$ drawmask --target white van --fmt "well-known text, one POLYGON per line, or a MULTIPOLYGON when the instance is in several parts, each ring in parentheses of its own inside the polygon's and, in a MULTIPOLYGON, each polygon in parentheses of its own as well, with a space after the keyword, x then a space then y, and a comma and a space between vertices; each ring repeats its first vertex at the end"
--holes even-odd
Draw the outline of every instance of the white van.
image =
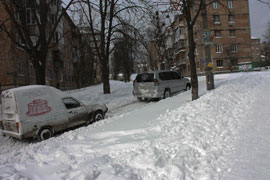
POLYGON ((104 118, 104 116, 108 109, 105 104, 85 105, 70 95, 55 88, 49 86, 35 85, 21 87, 7 90, 2 92, 1 98, 2 98, 1 114, 0 125, 2 128, 3 135, 7 135, 21 139, 32 137, 37 138, 40 140, 44 140, 52 137, 54 133, 72 127, 85 123, 87 124, 104 118))
POLYGON ((133 95, 138 98, 139 102, 140 101, 147 99, 160 98, 165 98, 169 97, 173 94, 183 90, 188 90, 192 87, 191 86, 189 79, 187 78, 182 77, 178 72, 169 70, 158 70, 160 71, 155 71, 149 72, 139 73, 133 83, 133 95))

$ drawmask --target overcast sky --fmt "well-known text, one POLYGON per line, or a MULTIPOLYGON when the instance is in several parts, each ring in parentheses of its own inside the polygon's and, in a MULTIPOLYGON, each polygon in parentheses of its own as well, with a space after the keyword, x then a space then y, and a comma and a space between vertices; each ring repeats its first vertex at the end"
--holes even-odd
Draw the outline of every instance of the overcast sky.
POLYGON ((253 37, 261 38, 262 41, 262 35, 264 34, 266 27, 267 22, 270 21, 270 8, 266 5, 261 3, 256 0, 249 0, 250 17, 251 27, 251 33, 253 37))

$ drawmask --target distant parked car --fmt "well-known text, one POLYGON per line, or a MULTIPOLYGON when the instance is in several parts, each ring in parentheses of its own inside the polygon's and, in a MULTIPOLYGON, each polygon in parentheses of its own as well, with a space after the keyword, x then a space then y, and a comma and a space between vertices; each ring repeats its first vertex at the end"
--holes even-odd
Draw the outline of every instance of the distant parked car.
POLYGON ((86 124, 103 119, 108 109, 105 104, 98 104, 86 105, 70 95, 55 88, 48 86, 33 85, 10 89, 2 92, 1 98, 2 98, 1 114, 0 125, 3 135, 8 135, 20 139, 32 137, 36 137, 40 140, 44 140, 52 137, 54 133, 69 128, 82 124, 86 124))
POLYGON ((191 85, 189 79, 182 76, 177 72, 175 71, 165 70, 161 70, 163 71, 157 71, 141 73, 137 75, 135 81, 134 79, 133 88, 133 95, 138 98, 139 101, 146 99, 161 98, 165 98, 169 97, 174 93, 178 92, 182 90, 186 90, 190 89, 191 85))

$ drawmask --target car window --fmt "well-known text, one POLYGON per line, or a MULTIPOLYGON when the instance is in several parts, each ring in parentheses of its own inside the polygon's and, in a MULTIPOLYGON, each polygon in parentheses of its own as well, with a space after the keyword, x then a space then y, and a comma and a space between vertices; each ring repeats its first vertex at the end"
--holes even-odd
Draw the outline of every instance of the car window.
POLYGON ((167 80, 167 74, 165 72, 161 72, 160 74, 159 72, 159 78, 162 80, 167 80))
POLYGON ((80 107, 80 103, 72 98, 63 98, 62 100, 65 105, 65 106, 67 109, 71 109, 80 107))
POLYGON ((152 73, 144 73, 142 74, 138 74, 136 78, 136 82, 154 82, 154 74, 152 73))
POLYGON ((178 73, 174 72, 172 72, 174 77, 174 79, 181 79, 181 77, 178 73))
POLYGON ((163 72, 159 73, 159 78, 162 80, 171 80, 176 79, 176 76, 174 72, 163 72))

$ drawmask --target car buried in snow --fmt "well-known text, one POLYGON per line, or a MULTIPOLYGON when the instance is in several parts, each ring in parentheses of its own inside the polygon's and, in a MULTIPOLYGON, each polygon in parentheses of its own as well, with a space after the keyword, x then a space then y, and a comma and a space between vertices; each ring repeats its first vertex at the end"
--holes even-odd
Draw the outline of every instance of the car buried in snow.
POLYGON ((44 140, 50 138, 57 132, 83 124, 87 125, 98 120, 104 119, 105 113, 109 110, 105 104, 96 104, 86 105, 70 95, 53 87, 38 85, 31 85, 29 86, 15 88, 3 91, 1 95, 2 104, 1 109, 1 114, 0 125, 2 128, 2 134, 21 139, 28 138, 37 138, 40 140, 44 140))
POLYGON ((189 79, 182 76, 176 71, 168 70, 158 70, 160 71, 156 71, 141 73, 139 73, 133 83, 133 95, 138 98, 139 102, 140 101, 148 99, 157 99, 170 97, 173 93, 176 93, 183 90, 189 90, 191 86, 189 79))

